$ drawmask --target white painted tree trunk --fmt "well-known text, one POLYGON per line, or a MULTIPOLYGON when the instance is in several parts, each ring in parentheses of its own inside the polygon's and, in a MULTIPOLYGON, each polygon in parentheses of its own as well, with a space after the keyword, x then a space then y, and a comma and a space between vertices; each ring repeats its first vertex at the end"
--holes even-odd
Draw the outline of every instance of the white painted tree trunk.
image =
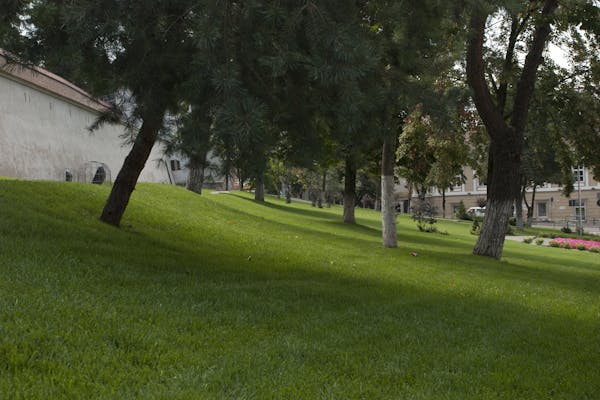
POLYGON ((488 201, 481 231, 472 254, 479 255, 490 256, 500 260, 502 254, 503 246, 511 212, 513 202, 509 199, 500 200, 492 199, 488 199, 488 201))
POLYGON ((383 246, 387 248, 397 248, 397 238, 396 215, 394 201, 394 176, 381 176, 382 190, 381 198, 382 220, 382 228, 383 246))

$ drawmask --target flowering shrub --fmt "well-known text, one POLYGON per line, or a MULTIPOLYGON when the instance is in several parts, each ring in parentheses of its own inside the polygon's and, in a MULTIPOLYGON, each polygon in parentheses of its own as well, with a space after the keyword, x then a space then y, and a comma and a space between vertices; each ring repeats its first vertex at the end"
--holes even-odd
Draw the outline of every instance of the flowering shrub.
POLYGON ((556 247, 560 246, 566 248, 576 248, 580 250, 585 250, 598 249, 600 252, 600 241, 584 240, 579 239, 563 238, 555 238, 550 244, 551 246, 556 247), (553 242, 558 244, 558 246, 553 246, 553 242))

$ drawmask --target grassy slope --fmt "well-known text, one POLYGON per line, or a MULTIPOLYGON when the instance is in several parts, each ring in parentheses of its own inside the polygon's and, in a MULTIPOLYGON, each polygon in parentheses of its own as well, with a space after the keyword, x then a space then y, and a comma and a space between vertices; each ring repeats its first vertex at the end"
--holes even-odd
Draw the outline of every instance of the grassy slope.
POLYGON ((120 230, 101 224, 96 217, 108 193, 108 187, 42 182, 0 181, 0 398, 276 398, 531 399, 598 399, 600 395, 600 256, 591 253, 507 243, 503 262, 470 256, 474 237, 468 234, 468 224, 440 223, 450 236, 418 233, 409 219, 399 219, 399 249, 381 249, 378 214, 357 209, 357 227, 340 224, 341 209, 321 210, 272 200, 259 206, 242 194, 196 196, 176 187, 139 184, 120 230))

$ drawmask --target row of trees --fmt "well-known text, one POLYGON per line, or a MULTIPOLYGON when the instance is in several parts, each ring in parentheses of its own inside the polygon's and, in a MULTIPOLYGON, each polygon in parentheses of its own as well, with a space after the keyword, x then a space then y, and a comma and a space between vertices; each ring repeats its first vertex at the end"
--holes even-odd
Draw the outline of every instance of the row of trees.
POLYGON ((209 149, 218 153, 227 169, 235 168, 240 177, 254 179, 256 200, 263 201, 266 165, 278 162, 285 172, 294 167, 310 167, 322 174, 338 162, 344 165, 344 223, 354 223, 357 170, 380 168, 383 238, 385 247, 397 247, 393 191, 394 173, 398 167, 420 195, 428 184, 445 190, 460 180, 460 165, 485 161, 488 186, 488 212, 474 253, 500 258, 511 205, 523 196, 523 185, 537 185, 555 172, 552 161, 564 172, 577 162, 599 167, 598 153, 586 145, 598 139, 598 7, 591 1, 471 1, 455 3, 427 0, 411 5, 394 1, 316 1, 114 0, 69 2, 61 0, 13 1, 2 12, 0 34, 1 45, 28 62, 42 64, 100 96, 111 96, 114 106, 100 121, 126 120, 131 130, 132 146, 100 217, 103 221, 118 226, 153 144, 174 118, 177 128, 170 150, 183 152, 190 161, 192 190, 199 191, 209 149), (553 28, 564 43, 569 44, 578 67, 567 72, 542 59, 553 28), (487 157, 468 149, 490 149, 487 157))

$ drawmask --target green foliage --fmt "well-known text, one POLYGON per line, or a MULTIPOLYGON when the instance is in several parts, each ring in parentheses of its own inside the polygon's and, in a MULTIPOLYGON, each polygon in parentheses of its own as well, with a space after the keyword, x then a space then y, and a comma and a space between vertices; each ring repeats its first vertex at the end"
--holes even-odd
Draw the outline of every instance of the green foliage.
POLYGON ((562 242, 560 245, 561 248, 568 249, 572 249, 572 247, 570 243, 566 242, 562 242))
POLYGON ((567 226, 560 228, 560 230, 561 232, 569 234, 573 232, 572 229, 567 226))
POLYGON ((544 239, 542 238, 537 238, 535 241, 536 245, 540 246, 543 245, 544 241, 544 239))
POLYGON ((418 230, 422 232, 433 233, 437 232, 437 227, 434 225, 438 222, 434 217, 430 215, 426 215, 423 211, 418 211, 412 214, 412 220, 416 221, 418 230))
POLYGON ((479 235, 481 230, 481 224, 479 220, 478 219, 474 219, 472 224, 471 226, 470 233, 473 235, 479 235))
POLYGON ((472 219, 468 214, 465 206, 463 201, 461 200, 459 204, 456 209, 455 216, 457 219, 462 220, 470 220, 472 219))
POLYGON ((511 224, 507 225, 506 231, 506 235, 511 235, 511 236, 515 234, 514 228, 510 225, 511 224))
POLYGON ((527 238, 523 238, 523 242, 527 244, 531 244, 533 242, 534 238, 530 237, 525 237, 527 238))
POLYGON ((550 241, 549 244, 550 247, 561 247, 561 246, 560 242, 554 241, 550 241))
POLYGON ((26 2, 22 0, 5 0, 2 4, 2 12, 0 12, 0 49, 14 48, 18 46, 18 42, 20 42, 19 27, 19 14, 21 13, 26 2))
POLYGON ((589 252, 596 253, 600 253, 600 248, 596 247, 593 247, 589 249, 589 252))
POLYGON ((427 189, 427 179, 430 173, 431 167, 435 160, 434 150, 430 143, 429 139, 433 134, 433 130, 431 118, 423 114, 422 106, 418 106, 405 120, 404 126, 399 138, 399 143, 396 154, 396 158, 398 166, 397 175, 405 178, 410 184, 414 185, 421 198, 423 198, 427 189))
POLYGON ((578 244, 575 246, 577 250, 583 251, 587 250, 587 247, 585 245, 581 244, 578 244))

